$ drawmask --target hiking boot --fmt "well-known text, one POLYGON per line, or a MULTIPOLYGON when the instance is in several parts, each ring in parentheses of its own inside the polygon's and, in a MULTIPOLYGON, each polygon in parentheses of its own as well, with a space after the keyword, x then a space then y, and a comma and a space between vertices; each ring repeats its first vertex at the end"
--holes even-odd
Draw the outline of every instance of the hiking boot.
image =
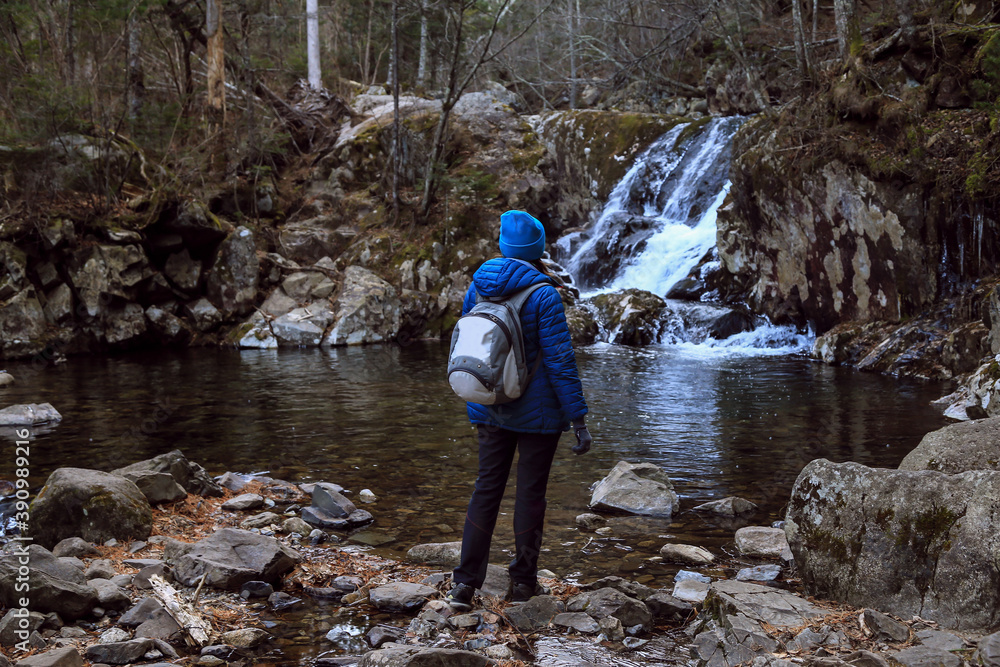
POLYGON ((548 594, 549 591, 539 584, 535 584, 513 583, 511 589, 510 598, 511 602, 525 602, 535 596, 548 594))
POLYGON ((475 589, 471 586, 459 583, 449 591, 445 598, 451 608, 460 612, 466 612, 471 610, 475 589))

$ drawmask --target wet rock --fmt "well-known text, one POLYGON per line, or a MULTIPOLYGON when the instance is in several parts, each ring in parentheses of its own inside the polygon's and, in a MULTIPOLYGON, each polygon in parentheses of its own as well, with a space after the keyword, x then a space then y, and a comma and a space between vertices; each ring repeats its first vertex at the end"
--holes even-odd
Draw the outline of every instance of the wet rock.
POLYGON ((380 610, 390 612, 412 612, 422 607, 427 600, 438 595, 436 589, 425 585, 406 582, 393 582, 373 589, 369 594, 369 600, 380 610))
POLYGON ((58 325, 66 323, 71 317, 73 313, 73 297, 71 288, 64 283, 62 283, 47 293, 43 310, 45 317, 49 323, 58 325))
POLYGON ((706 599, 711 584, 693 579, 683 579, 676 582, 672 594, 673 597, 682 601, 694 604, 700 604, 706 599))
POLYGON ((312 506, 321 509, 333 516, 339 518, 345 518, 357 510, 356 506, 339 492, 343 489, 328 483, 316 483, 312 492, 312 506))
POLYGON ((362 525, 373 520, 372 515, 364 510, 356 510, 345 518, 338 517, 318 507, 308 507, 302 510, 302 518, 305 522, 323 529, 334 530, 346 530, 350 528, 362 525))
POLYGON ((148 329, 158 340, 163 345, 184 345, 192 339, 192 332, 186 323, 181 319, 173 314, 155 306, 151 306, 146 309, 145 313, 148 323, 148 329))
POLYGON ((66 537, 78 536, 90 542, 102 543, 112 538, 124 540, 133 538, 146 539, 149 535, 153 524, 150 504, 134 483, 117 475, 79 468, 60 468, 51 474, 32 504, 31 513, 30 533, 37 544, 50 548, 66 537))
POLYGON ((662 326, 660 320, 667 303, 660 297, 652 293, 633 288, 596 296, 591 301, 607 331, 609 343, 632 346, 644 346, 659 342, 662 326))
POLYGON ((394 340, 399 333, 401 320, 400 314, 401 304, 395 288, 368 270, 358 266, 349 266, 345 272, 343 287, 337 302, 336 319, 323 344, 335 346, 367 344, 394 340))
POLYGON ((379 649, 365 654, 358 663, 356 667, 428 667, 434 665, 446 665, 450 667, 487 667, 494 664, 492 660, 478 653, 467 651, 451 649, 415 647, 392 647, 379 649))
POLYGON ((583 634, 595 634, 600 631, 600 627, 596 621, 588 614, 581 612, 569 612, 557 614, 550 622, 554 625, 574 630, 583 634))
POLYGON ((14 384, 15 380, 13 376, 9 373, 5 371, 0 371, 0 387, 5 387, 14 384))
POLYGON ((458 564, 462 557, 462 542, 439 542, 428 544, 418 544, 406 552, 406 557, 416 563, 427 563, 431 565, 443 565, 454 566, 458 564))
POLYGON ((605 525, 606 519, 600 515, 591 513, 585 513, 577 516, 575 520, 577 527, 583 530, 595 530, 605 525))
POLYGON ((243 628, 222 633, 219 638, 221 642, 230 646, 243 649, 255 648, 271 637, 270 633, 258 628, 243 628))
POLYGON ((573 347, 583 347, 595 343, 600 333, 600 327, 593 313, 588 309, 582 306, 573 306, 565 310, 566 319, 570 334, 573 347))
POLYGON ((721 580, 711 583, 711 599, 706 601, 706 607, 710 608, 712 613, 741 614, 755 621, 764 622, 779 628, 795 627, 806 624, 810 619, 825 615, 826 611, 795 594, 775 588, 730 580, 721 580))
POLYGON ((944 650, 923 646, 912 646, 890 655, 892 659, 904 667, 961 667, 966 664, 960 656, 944 650))
POLYGON ((273 525, 276 526, 282 522, 282 516, 271 512, 263 512, 249 517, 240 523, 240 527, 246 529, 263 529, 273 525))
MULTIPOLYGON (((0 301, 0 353, 7 358, 24 357, 33 355, 43 350, 45 345, 44 340, 47 323, 45 314, 34 290, 29 288, 22 291, 5 301, 0 301)), ((0 291, 6 285, 0 280, 0 291)))
POLYGON ((152 639, 144 638, 119 642, 93 645, 87 648, 85 655, 88 660, 95 663, 103 663, 111 665, 124 665, 140 661, 147 652, 156 646, 152 639))
POLYGON ((861 606, 869 606, 904 617, 916 615, 951 629, 991 627, 1000 621, 1000 592, 994 583, 1000 578, 995 527, 1000 525, 1000 510, 994 501, 1000 491, 1000 472, 974 471, 951 475, 928 471, 918 472, 872 469, 856 464, 834 464, 822 459, 809 464, 797 478, 784 525, 807 592, 861 606))
POLYGON ((595 591, 582 593, 569 599, 567 603, 567 610, 571 612, 585 612, 596 619, 612 616, 619 619, 626 628, 638 625, 648 627, 652 618, 649 609, 641 602, 632 598, 617 590, 610 588, 604 588, 595 591))
POLYGON ((17 662, 17 667, 83 667, 84 663, 83 659, 75 648, 71 647, 65 647, 63 648, 57 648, 30 656, 22 659, 17 662))
POLYGON ((862 624, 871 631, 877 639, 900 643, 908 641, 910 636, 910 632, 909 627, 893 619, 882 613, 871 609, 865 609, 860 616, 862 624))
POLYGON ((261 508, 264 504, 264 497, 258 494, 249 493, 242 494, 231 499, 222 504, 221 508, 230 511, 246 511, 261 508))
POLYGON ((669 517, 677 506, 678 500, 669 479, 658 466, 647 463, 634 464, 621 460, 605 478, 598 482, 593 490, 590 502, 591 507, 609 509, 643 515, 669 517))
POLYGON ((741 554, 746 556, 768 558, 780 558, 788 548, 788 543, 783 529, 761 526, 748 526, 737 530, 735 537, 736 545, 741 554))
MULTIPOLYGON (((506 613, 511 622, 519 629, 524 632, 532 632, 546 628, 553 619, 567 610, 567 606, 561 601, 550 595, 537 595, 525 602, 508 608, 506 613)), ((573 611, 585 611, 582 609, 574 609, 573 611)))
POLYGON ((119 624, 128 627, 136 627, 147 621, 153 619, 160 611, 165 611, 161 603, 156 598, 150 597, 142 599, 134 605, 118 619, 119 624))
POLYGON ((169 641, 181 631, 180 627, 170 614, 163 608, 154 610, 150 613, 150 617, 137 626, 135 630, 135 637, 140 638, 161 639, 159 640, 169 641))
POLYGON ((165 559, 174 566, 174 577, 185 586, 194 586, 204 574, 206 585, 229 590, 238 590, 243 583, 253 580, 275 582, 301 559, 299 554, 272 538, 233 528, 223 528, 212 535, 193 544, 173 542, 168 543, 165 550, 165 559))
POLYGON ((618 591, 630 597, 643 601, 655 592, 653 588, 634 582, 630 581, 618 576, 608 576, 585 585, 580 586, 580 590, 585 591, 595 591, 604 588, 610 588, 618 591))
POLYGON ((61 421, 62 417, 54 407, 47 403, 33 404, 15 405, 0 409, 0 426, 13 426, 42 424, 61 421))
POLYGON ((706 549, 692 545, 678 544, 667 544, 660 548, 660 554, 666 561, 694 565, 707 565, 713 563, 715 559, 714 555, 706 549))
POLYGON ((333 313, 325 308, 314 310, 303 308, 297 308, 277 318, 271 322, 271 329, 277 339, 280 346, 303 347, 315 347, 321 345, 326 326, 333 320, 333 313))
POLYGON ((45 621, 45 615, 38 612, 29 612, 23 615, 20 609, 10 609, 0 620, 0 645, 10 647, 22 641, 32 633, 40 628, 45 621))
POLYGON ((261 312, 255 312, 250 318, 234 331, 231 335, 240 349, 275 349, 279 347, 278 341, 273 332, 267 318, 261 312))
POLYGON ((654 619, 663 619, 673 621, 682 621, 686 620, 692 616, 694 609, 692 605, 663 591, 659 591, 645 599, 644 602, 652 615, 654 619))
POLYGON ((157 472, 168 472, 187 492, 205 496, 223 496, 223 489, 208 474, 202 466, 187 459, 179 449, 113 471, 114 474, 123 475, 134 472, 148 471, 157 472))
POLYGON ((215 260, 206 277, 206 296, 219 310, 224 318, 228 319, 235 315, 246 315, 252 309, 257 293, 259 265, 252 232, 245 227, 240 226, 219 245, 215 260))
POLYGON ((300 271, 288 275, 283 281, 281 287, 283 292, 296 302, 305 302, 314 297, 314 291, 318 289, 323 282, 330 282, 328 278, 319 272, 313 271, 300 271))
POLYGON ((240 596, 245 599, 264 597, 269 597, 274 591, 273 587, 269 583, 261 581, 250 581, 243 584, 240 588, 240 596))
POLYGON ((127 595, 116 585, 109 580, 105 579, 92 579, 89 583, 97 592, 98 601, 101 607, 112 610, 123 610, 127 608, 131 605, 131 601, 127 595))
POLYGON ((777 565, 762 565, 749 568, 743 568, 739 570, 736 576, 736 581, 771 581, 777 578, 782 573, 782 568, 777 565))
POLYGON ((735 517, 751 513, 757 510, 757 505, 747 500, 737 497, 728 497, 723 499, 702 504, 691 508, 695 511, 711 513, 729 517, 735 517))
POLYGON ((91 543, 79 537, 74 536, 62 540, 55 545, 52 549, 52 554, 57 557, 88 557, 101 555, 101 552, 91 543))
POLYGON ((366 640, 373 649, 379 648, 387 642, 396 642, 402 639, 405 634, 405 629, 393 626, 378 625, 369 630, 366 634, 366 640))
POLYGON ((301 602, 301 598, 296 598, 284 592, 278 591, 268 596, 268 603, 274 611, 279 611, 290 608, 301 602))
POLYGON ((185 498, 187 494, 186 490, 176 482, 173 476, 168 473, 145 470, 122 473, 121 476, 133 482, 147 499, 150 504, 158 504, 172 502, 185 498))
POLYGON ((925 435, 917 446, 900 463, 899 470, 915 471, 920 470, 933 470, 948 474, 954 474, 974 470, 1000 470, 1000 416, 949 425, 925 435))
POLYGON ((203 297, 193 302, 185 305, 184 310, 186 315, 191 319, 193 327, 200 332, 207 332, 215 328, 223 321, 224 317, 222 313, 207 299, 203 297))

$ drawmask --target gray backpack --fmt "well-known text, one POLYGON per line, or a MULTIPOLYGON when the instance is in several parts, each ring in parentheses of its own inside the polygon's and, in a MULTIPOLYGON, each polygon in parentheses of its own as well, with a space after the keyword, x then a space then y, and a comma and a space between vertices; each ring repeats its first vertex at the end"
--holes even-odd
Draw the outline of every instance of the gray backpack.
POLYGON ((551 283, 537 283, 508 297, 492 299, 477 295, 477 303, 468 313, 459 319, 453 331, 448 366, 448 380, 455 393, 466 401, 484 405, 496 405, 510 402, 521 397, 538 367, 542 357, 540 351, 532 370, 527 369, 519 310, 535 290, 551 283))

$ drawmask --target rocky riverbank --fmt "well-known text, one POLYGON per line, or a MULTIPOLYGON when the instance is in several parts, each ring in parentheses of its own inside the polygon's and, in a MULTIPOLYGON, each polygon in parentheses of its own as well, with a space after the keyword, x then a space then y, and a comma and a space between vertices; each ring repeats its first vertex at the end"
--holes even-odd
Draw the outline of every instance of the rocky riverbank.
MULTIPOLYGON (((367 489, 353 494, 331 482, 303 484, 230 472, 215 478, 176 451, 108 473, 75 468, 57 469, 33 502, 26 542, 11 534, 0 555, 0 594, 6 610, 0 622, 0 643, 6 660, 25 665, 137 664, 241 665, 294 664, 305 646, 310 665, 500 664, 692 664, 703 666, 820 664, 866 666, 996 664, 1000 635, 988 635, 1000 607, 994 595, 996 514, 989 509, 1000 420, 983 420, 931 432, 896 472, 814 460, 799 476, 784 527, 746 526, 733 533, 732 549, 714 552, 664 539, 659 558, 679 568, 672 580, 646 585, 613 576, 591 582, 567 581, 543 571, 544 594, 517 606, 502 601, 508 585, 505 568, 494 565, 471 613, 455 614, 442 600, 459 543, 413 545, 405 562, 383 559, 358 546, 377 543, 377 533, 365 528, 379 516, 358 507, 373 499, 367 489), (28 611, 16 593, 20 559, 30 562, 28 611)), ((655 466, 622 462, 594 485, 590 506, 597 512, 577 517, 578 530, 607 535, 606 511, 670 517, 679 507, 671 483, 655 466)), ((754 507, 747 499, 730 498, 689 509, 736 517, 754 507)))

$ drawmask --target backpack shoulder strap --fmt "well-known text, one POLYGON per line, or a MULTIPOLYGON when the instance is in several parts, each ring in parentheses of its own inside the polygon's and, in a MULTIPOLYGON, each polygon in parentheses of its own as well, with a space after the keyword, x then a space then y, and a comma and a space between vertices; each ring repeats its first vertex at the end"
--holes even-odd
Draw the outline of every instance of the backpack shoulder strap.
POLYGON ((514 294, 506 301, 516 314, 520 315, 521 309, 531 295, 539 289, 547 285, 555 286, 550 282, 544 282, 540 283, 536 283, 514 294))

